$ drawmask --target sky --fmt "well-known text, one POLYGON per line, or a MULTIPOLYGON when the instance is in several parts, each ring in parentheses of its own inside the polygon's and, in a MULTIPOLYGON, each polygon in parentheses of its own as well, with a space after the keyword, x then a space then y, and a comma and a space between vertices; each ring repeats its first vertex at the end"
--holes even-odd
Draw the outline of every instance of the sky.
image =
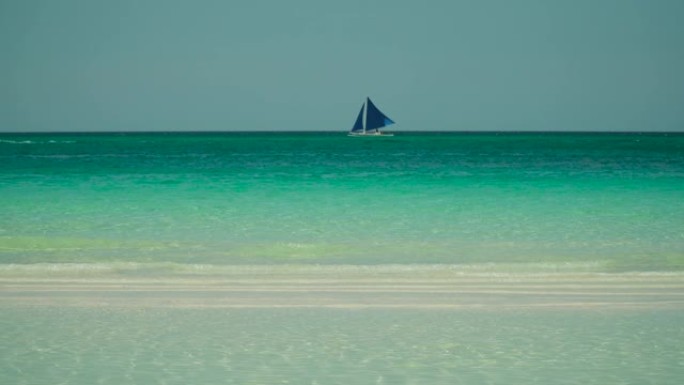
POLYGON ((684 0, 341 0, 159 0, 0 0, 0 132, 64 131, 222 131, 349 130, 366 96, 397 123, 392 130, 519 131, 684 131, 684 0))

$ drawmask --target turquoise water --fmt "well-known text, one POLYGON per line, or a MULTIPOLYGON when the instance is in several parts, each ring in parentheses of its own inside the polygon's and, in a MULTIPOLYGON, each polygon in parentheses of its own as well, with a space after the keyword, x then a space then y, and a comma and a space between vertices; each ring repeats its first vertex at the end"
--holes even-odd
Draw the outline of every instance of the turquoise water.
POLYGON ((403 133, 391 138, 349 138, 341 133, 155 133, 147 134, 0 134, 0 197, 3 205, 0 220, 0 263, 67 262, 162 262, 212 264, 267 264, 294 263, 341 264, 428 263, 468 264, 489 263, 571 263, 600 262, 601 268, 624 270, 678 270, 684 268, 684 134, 403 133))
POLYGON ((478 312, 378 310, 345 311, 339 310, 114 309, 8 308, 0 316, 0 369, 0 382, 11 384, 284 384, 680 384, 683 378, 684 354, 682 348, 684 314, 681 310, 656 312, 628 310, 615 312, 577 311, 516 311, 478 312))

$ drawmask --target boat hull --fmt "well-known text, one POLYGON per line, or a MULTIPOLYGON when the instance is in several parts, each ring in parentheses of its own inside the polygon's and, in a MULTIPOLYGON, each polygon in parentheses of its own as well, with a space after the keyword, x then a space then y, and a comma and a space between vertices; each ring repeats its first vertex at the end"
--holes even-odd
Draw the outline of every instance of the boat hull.
POLYGON ((388 133, 348 133, 348 136, 353 137, 390 137, 394 136, 394 134, 388 133))

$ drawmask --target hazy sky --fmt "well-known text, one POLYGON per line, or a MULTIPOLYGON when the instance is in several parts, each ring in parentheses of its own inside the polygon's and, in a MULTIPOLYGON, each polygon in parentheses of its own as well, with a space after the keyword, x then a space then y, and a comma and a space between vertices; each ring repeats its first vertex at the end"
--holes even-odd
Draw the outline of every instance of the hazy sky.
POLYGON ((601 130, 684 131, 684 0, 360 0, 229 0, 201 1, 159 0, 0 0, 0 131, 239 130, 349 130, 365 97, 370 96, 381 110, 398 123, 393 130, 601 130))

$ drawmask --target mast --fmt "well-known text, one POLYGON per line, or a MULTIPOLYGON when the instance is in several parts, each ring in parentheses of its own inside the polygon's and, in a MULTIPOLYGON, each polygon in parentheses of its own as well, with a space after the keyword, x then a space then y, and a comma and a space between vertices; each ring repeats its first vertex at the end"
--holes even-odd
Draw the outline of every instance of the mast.
POLYGON ((362 109, 364 112, 363 123, 364 127, 363 129, 363 133, 366 134, 367 130, 367 119, 368 113, 367 104, 365 101, 363 105, 362 104, 362 109))

